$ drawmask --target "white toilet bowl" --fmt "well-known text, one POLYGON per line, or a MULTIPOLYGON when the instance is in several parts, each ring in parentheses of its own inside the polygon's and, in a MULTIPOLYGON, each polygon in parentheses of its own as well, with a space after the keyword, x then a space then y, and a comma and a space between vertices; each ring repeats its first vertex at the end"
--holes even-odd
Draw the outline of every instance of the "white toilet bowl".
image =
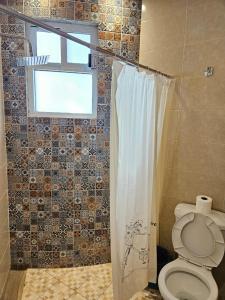
POLYGON ((225 229, 225 213, 214 211, 207 215, 200 214, 195 211, 195 206, 188 204, 178 204, 175 210, 176 221, 173 227, 172 234, 172 240, 174 249, 178 255, 178 259, 166 265, 160 272, 158 282, 160 292, 164 300, 217 300, 218 296, 218 287, 212 275, 211 270, 219 265, 224 255, 224 249, 225 249, 223 233, 225 229))
POLYGON ((164 300, 216 300, 218 296, 218 288, 216 283, 210 271, 201 267, 191 264, 179 258, 174 261, 168 264, 162 269, 160 273, 158 282, 160 291, 162 296, 164 300))

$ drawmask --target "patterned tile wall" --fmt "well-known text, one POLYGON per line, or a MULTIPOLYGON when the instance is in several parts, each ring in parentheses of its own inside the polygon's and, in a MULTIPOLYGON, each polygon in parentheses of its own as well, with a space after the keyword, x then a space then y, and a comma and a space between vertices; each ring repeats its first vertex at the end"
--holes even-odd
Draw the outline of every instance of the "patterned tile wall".
MULTIPOLYGON (((24 47, 23 42, 5 38, 2 42, 3 70, 8 161, 9 199, 11 246, 12 269, 20 269, 31 267, 67 267, 110 262, 109 208, 109 140, 111 59, 104 56, 99 56, 98 67, 98 99, 97 118, 89 120, 81 119, 28 118, 27 114, 25 69, 16 67, 15 57, 19 55, 24 55, 24 47)), ((138 59, 141 9, 141 0, 82 0, 78 1, 46 0, 8 0, 7 4, 29 15, 37 17, 76 19, 93 21, 98 23, 99 45, 114 51, 132 59, 138 59)), ((10 16, 0 15, 1 32, 24 35, 24 23, 10 16)))

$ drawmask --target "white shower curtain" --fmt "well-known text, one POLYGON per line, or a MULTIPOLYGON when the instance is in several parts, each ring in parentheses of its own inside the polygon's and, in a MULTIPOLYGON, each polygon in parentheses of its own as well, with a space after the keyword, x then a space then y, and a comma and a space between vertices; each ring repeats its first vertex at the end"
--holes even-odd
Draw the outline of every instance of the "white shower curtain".
POLYGON ((111 251, 113 275, 113 286, 114 300, 127 300, 136 292, 141 290, 147 286, 149 280, 155 280, 157 271, 156 256, 157 230, 155 226, 157 206, 156 199, 156 181, 157 159, 159 152, 163 126, 164 115, 167 102, 170 81, 161 76, 137 71, 135 67, 124 65, 118 62, 113 62, 111 125, 111 155, 110 188, 111 222, 111 251))

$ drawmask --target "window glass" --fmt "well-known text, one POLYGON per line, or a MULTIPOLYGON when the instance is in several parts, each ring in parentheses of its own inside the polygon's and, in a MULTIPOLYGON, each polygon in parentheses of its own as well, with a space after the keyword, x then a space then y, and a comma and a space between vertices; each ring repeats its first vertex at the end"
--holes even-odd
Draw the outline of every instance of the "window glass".
POLYGON ((92 74, 72 73, 68 72, 48 71, 34 71, 35 83, 35 110, 38 112, 65 113, 71 113, 92 114, 92 74))
MULTIPOLYGON (((90 49, 86 47, 73 42, 69 40, 67 40, 67 62, 69 63, 73 63, 88 64, 88 54, 90 53, 90 49)), ((69 34, 82 40, 86 42, 90 43, 90 35, 86 34, 70 33, 69 34)))
MULTIPOLYGON (((96 117, 97 111, 97 71, 88 67, 88 56, 92 50, 88 48, 61 37, 54 33, 46 31, 37 27, 26 25, 28 38, 32 42, 32 46, 36 51, 35 55, 50 55, 49 63, 45 65, 37 65, 31 68, 27 68, 28 96, 29 112, 30 116, 44 117, 46 116, 50 117, 75 118, 92 118, 96 117)), ((92 26, 78 24, 74 24, 65 21, 65 25, 63 22, 49 22, 49 24, 55 28, 59 28, 63 31, 67 32, 71 35, 88 43, 92 42, 93 44, 97 44, 97 30, 92 26)))
POLYGON ((61 63, 61 37, 53 33, 38 31, 37 34, 37 55, 50 55, 49 62, 54 63, 61 63))

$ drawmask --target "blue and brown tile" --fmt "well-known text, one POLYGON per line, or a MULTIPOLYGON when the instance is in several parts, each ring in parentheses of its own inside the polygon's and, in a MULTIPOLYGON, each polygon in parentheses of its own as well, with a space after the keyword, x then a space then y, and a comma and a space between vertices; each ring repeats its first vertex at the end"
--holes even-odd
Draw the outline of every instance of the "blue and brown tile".
MULTIPOLYGON (((31 118, 27 116, 26 91, 26 76, 25 69, 16 67, 16 56, 24 56, 24 44, 20 41, 3 38, 1 43, 3 68, 7 152, 8 158, 9 202, 10 231, 12 266, 15 270, 30 267, 38 268, 61 267, 69 267, 104 263, 110 261, 109 206, 109 144, 111 69, 112 59, 101 55, 97 56, 98 66, 98 94, 97 119, 81 119, 31 118)), ((131 59, 138 59, 141 1, 135 0, 90 0, 75 1, 61 0, 34 0, 30 1, 10 0, 7 4, 34 17, 74 19, 98 22, 98 29, 99 45, 131 59)), ((24 35, 24 23, 14 18, 0 15, 1 32, 24 35)))

